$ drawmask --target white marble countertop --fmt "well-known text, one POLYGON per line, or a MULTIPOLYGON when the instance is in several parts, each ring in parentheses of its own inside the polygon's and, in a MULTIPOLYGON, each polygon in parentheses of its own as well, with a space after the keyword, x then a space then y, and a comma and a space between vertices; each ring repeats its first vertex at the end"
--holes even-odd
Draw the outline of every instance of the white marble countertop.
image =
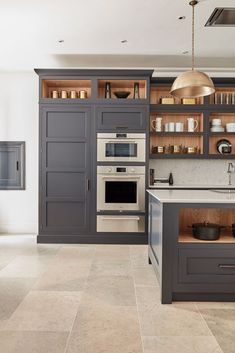
POLYGON ((167 188, 172 189, 183 189, 187 188, 200 189, 235 189, 235 185, 231 185, 229 186, 228 184, 222 185, 215 185, 209 184, 211 185, 204 184, 198 185, 200 184, 178 184, 170 185, 167 183, 155 183, 154 185, 150 185, 149 188, 150 189, 163 189, 167 188))
POLYGON ((148 193, 154 197, 162 203, 223 203, 234 204, 235 208, 235 193, 234 189, 230 194, 229 190, 220 191, 206 190, 155 190, 147 189, 148 193))

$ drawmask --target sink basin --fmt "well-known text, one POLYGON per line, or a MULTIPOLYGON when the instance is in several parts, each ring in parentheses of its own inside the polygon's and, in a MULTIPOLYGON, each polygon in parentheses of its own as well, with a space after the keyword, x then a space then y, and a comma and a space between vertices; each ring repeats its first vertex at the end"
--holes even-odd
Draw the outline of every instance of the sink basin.
POLYGON ((224 194, 235 194, 235 190, 225 189, 224 190, 220 189, 210 189, 211 192, 214 192, 224 194))

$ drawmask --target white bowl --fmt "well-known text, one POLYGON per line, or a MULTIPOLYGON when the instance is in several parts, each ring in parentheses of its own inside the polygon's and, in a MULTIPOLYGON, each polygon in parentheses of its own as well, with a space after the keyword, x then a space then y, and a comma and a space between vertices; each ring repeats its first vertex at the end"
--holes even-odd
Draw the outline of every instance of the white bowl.
POLYGON ((235 132, 235 123, 227 123, 226 126, 226 131, 229 132, 235 132))
POLYGON ((215 118, 216 119, 212 119, 212 126, 221 126, 221 119, 215 118))
POLYGON ((210 131, 213 132, 224 132, 225 131, 224 127, 220 126, 215 126, 211 127, 210 131))

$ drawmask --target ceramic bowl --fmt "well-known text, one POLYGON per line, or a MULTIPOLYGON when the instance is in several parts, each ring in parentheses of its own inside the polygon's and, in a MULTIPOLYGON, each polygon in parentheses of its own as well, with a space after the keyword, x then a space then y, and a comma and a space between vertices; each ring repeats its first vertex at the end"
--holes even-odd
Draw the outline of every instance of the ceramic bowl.
POLYGON ((130 94, 132 92, 126 91, 118 91, 114 92, 114 95, 118 98, 127 98, 130 94))
POLYGON ((227 123, 226 126, 226 131, 229 132, 235 132, 235 123, 227 123))
POLYGON ((225 128, 224 130, 224 127, 218 126, 212 126, 210 130, 212 132, 224 132, 225 128))

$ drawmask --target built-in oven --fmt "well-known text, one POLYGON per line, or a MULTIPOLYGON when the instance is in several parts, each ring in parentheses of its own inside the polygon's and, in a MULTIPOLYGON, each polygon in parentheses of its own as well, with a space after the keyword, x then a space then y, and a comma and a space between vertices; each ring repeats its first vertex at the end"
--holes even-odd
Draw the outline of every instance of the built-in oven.
POLYGON ((131 211, 145 211, 145 166, 97 166, 97 211, 109 210, 113 211, 117 210, 122 211, 122 210, 131 211))
POLYGON ((97 133, 97 160, 101 162, 108 161, 114 162, 112 161, 122 162, 126 161, 141 162, 145 162, 146 158, 146 152, 145 148, 146 144, 146 133, 97 133))

